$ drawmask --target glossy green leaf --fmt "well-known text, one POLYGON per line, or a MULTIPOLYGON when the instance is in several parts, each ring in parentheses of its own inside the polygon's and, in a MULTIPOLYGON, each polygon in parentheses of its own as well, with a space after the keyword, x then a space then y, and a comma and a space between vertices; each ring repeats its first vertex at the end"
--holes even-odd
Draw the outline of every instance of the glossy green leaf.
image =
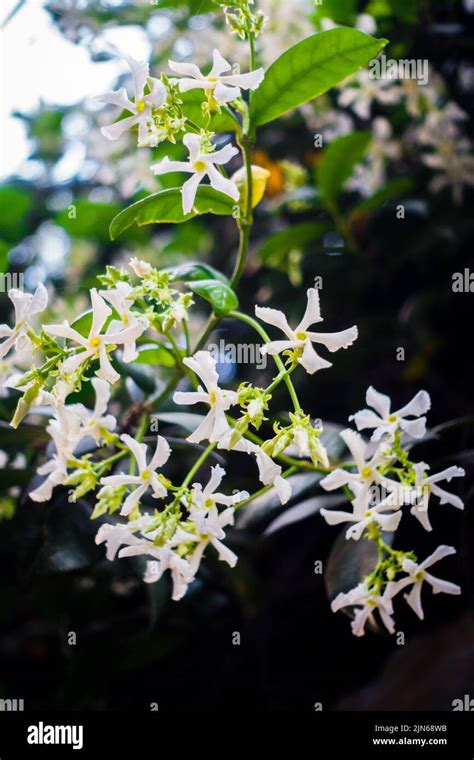
POLYGON ((269 236, 257 250, 256 254, 263 262, 276 267, 281 265, 291 251, 299 248, 303 248, 310 243, 319 239, 328 229, 328 224, 321 222, 302 222, 291 226, 286 229, 277 232, 269 236))
POLYGON ((382 39, 376 39, 354 29, 337 28, 315 34, 301 41, 282 54, 269 68, 262 83, 253 95, 250 110, 251 124, 255 126, 267 123, 324 93, 364 66, 381 51, 388 41, 382 39))
POLYGON ((151 195, 144 199, 133 204, 122 211, 112 220, 109 230, 111 239, 115 240, 122 232, 135 223, 140 226, 156 223, 181 223, 187 221, 197 215, 212 213, 218 215, 231 215, 234 204, 232 199, 208 186, 200 186, 197 191, 193 212, 187 214, 183 214, 181 188, 170 188, 151 195))
POLYGON ((176 361, 171 351, 162 344, 160 345, 145 345, 138 350, 138 355, 135 361, 136 364, 155 365, 170 367, 175 366, 176 361))
POLYGON ((233 290, 223 282, 216 280, 199 280, 194 282, 190 281, 186 282, 187 287, 210 303, 214 312, 218 316, 224 316, 232 310, 237 308, 239 304, 238 298, 233 290))
POLYGON ((322 199, 330 205, 335 201, 341 192, 345 183, 352 175, 355 168, 363 159, 371 140, 371 132, 358 131, 340 137, 331 142, 324 152, 317 171, 317 182, 322 199))
POLYGON ((188 281, 211 280, 218 280, 228 285, 229 281, 228 278, 222 273, 210 265, 198 262, 189 262, 175 267, 171 267, 164 270, 170 273, 174 281, 188 281))

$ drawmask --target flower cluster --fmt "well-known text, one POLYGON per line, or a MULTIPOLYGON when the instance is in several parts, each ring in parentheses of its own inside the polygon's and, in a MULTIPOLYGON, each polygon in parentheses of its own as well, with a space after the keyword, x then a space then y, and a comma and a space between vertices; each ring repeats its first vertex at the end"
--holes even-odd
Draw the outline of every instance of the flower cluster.
POLYGON ((448 503, 463 510, 463 503, 459 497, 443 489, 438 483, 465 475, 463 468, 452 466, 432 475, 427 475, 428 465, 423 462, 413 462, 410 458, 409 439, 421 440, 426 432, 426 414, 431 404, 429 394, 422 390, 407 404, 399 410, 391 411, 391 399, 370 386, 365 397, 368 407, 351 416, 359 430, 372 429, 371 442, 367 443, 360 434, 350 429, 344 430, 340 435, 350 452, 353 461, 343 468, 336 468, 321 481, 321 487, 330 491, 342 487, 351 499, 352 511, 329 510, 324 509, 320 512, 329 524, 350 523, 346 533, 346 540, 368 539, 377 547, 378 561, 372 572, 350 591, 338 594, 331 604, 334 611, 347 607, 355 611, 352 626, 353 634, 363 636, 366 620, 372 620, 376 608, 384 625, 391 634, 395 631, 392 598, 408 585, 412 587, 406 599, 417 615, 422 619, 421 588, 424 581, 431 585, 434 593, 460 594, 459 586, 436 578, 425 571, 431 564, 456 551, 451 547, 441 546, 420 564, 414 553, 392 549, 392 538, 402 519, 403 507, 409 506, 410 512, 428 532, 432 530, 428 512, 431 500, 436 497, 442 505, 448 503))

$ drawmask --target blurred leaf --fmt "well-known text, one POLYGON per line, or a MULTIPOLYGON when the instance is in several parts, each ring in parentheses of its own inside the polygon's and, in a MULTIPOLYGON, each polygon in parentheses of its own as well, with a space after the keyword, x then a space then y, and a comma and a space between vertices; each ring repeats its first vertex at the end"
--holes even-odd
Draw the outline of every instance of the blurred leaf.
POLYGON ((310 472, 308 473, 299 473, 291 476, 287 479, 292 488, 292 493, 289 504, 283 506, 274 488, 258 497, 253 501, 243 507, 237 514, 237 528, 244 529, 261 527, 263 523, 267 524, 269 520, 273 519, 274 513, 282 513, 288 509, 291 504, 299 500, 301 496, 315 486, 323 477, 322 473, 310 472))
POLYGON ((78 199, 71 205, 75 208, 68 208, 64 209, 57 214, 55 220, 58 225, 64 228, 69 235, 74 238, 97 240, 104 242, 109 242, 107 231, 112 220, 118 213, 121 207, 116 203, 101 203, 88 201, 83 199, 78 199))
POLYGON ((345 183, 352 175, 356 166, 362 161, 371 139, 371 132, 358 131, 339 137, 332 141, 324 151, 317 169, 317 181, 322 198, 328 205, 332 205, 341 192, 345 183))
POLYGON ((277 267, 283 265, 290 252, 299 248, 303 248, 308 244, 320 238, 328 228, 327 224, 323 222, 302 222, 285 229, 272 234, 258 247, 255 253, 263 262, 270 266, 277 267))
POLYGON ((4 273, 7 271, 9 263, 8 258, 8 254, 10 246, 2 240, 0 240, 0 273, 4 273))
POLYGON ((329 460, 333 462, 340 460, 343 453, 345 452, 346 448, 344 441, 340 436, 340 434, 346 427, 330 422, 322 421, 323 429, 319 439, 326 449, 329 460))
POLYGON ((155 223, 181 223, 187 221, 197 215, 208 213, 220 215, 231 215, 234 203, 230 197, 216 191, 209 186, 199 186, 196 196, 193 213, 183 214, 181 188, 170 188, 151 195, 144 199, 133 204, 122 211, 112 220, 109 229, 111 239, 115 240, 120 234, 134 223, 140 226, 155 223))
POLYGON ((154 417, 163 422, 169 424, 177 425, 185 429, 190 432, 193 432, 204 419, 204 415, 194 413, 176 412, 165 412, 154 414, 154 417))
POLYGON ((402 196, 413 188, 413 181, 409 178, 400 178, 387 183, 385 186, 370 197, 362 200, 351 210, 350 219, 352 220, 372 213, 388 201, 402 196))
POLYGON ((263 535, 267 536, 283 528, 293 525, 318 513, 323 508, 329 508, 337 506, 348 500, 344 495, 328 495, 324 495, 315 497, 301 502, 287 509, 280 515, 275 518, 266 528, 263 535))
POLYGON ((116 353, 114 356, 114 361, 119 367, 122 375, 132 379, 139 389, 147 395, 150 395, 157 390, 157 382, 153 372, 150 367, 145 364, 138 365, 130 363, 125 363, 116 353))
POLYGON ((222 273, 210 265, 199 262, 190 262, 174 267, 168 268, 164 270, 170 273, 175 281, 179 281, 186 280, 190 281, 211 280, 218 280, 228 285, 229 281, 228 278, 222 273))
POLYGON ((250 110, 251 123, 255 126, 261 125, 276 119, 289 111, 324 93, 367 64, 387 44, 387 40, 379 40, 354 29, 339 28, 314 34, 301 41, 282 54, 269 68, 262 83, 253 95, 250 110))
POLYGON ((4 185, 0 190, 0 206, 1 210, 0 219, 0 238, 9 243, 15 243, 21 240, 27 232, 28 228, 27 223, 27 217, 30 212, 33 205, 33 199, 25 189, 11 185, 4 185))
POLYGON ((21 423, 23 424, 16 429, 12 428, 6 421, 0 421, 0 433, 4 440, 4 445, 8 444, 12 446, 23 445, 28 444, 34 446, 43 446, 49 439, 49 435, 43 427, 21 423))
POLYGON ((227 285, 219 280, 198 280, 194 282, 190 281, 186 282, 187 287, 210 303, 214 312, 218 316, 224 316, 238 307, 239 303, 238 299, 234 291, 227 285))
POLYGON ((146 345, 139 348, 137 357, 135 360, 135 364, 157 365, 169 367, 175 366, 176 362, 172 352, 163 344, 158 345, 146 345))
POLYGON ((351 26, 354 23, 358 8, 358 0, 324 0, 324 3, 315 3, 315 12, 318 16, 331 19, 335 24, 351 26))

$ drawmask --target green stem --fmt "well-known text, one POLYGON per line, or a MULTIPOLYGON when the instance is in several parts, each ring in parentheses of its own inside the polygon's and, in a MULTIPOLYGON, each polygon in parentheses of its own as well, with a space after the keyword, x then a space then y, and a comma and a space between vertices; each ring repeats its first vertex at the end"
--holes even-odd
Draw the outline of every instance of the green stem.
MULTIPOLYGON (((301 407, 294 387, 290 377, 285 372, 285 367, 282 361, 278 355, 274 355, 273 358, 279 371, 284 374, 283 379, 287 387, 296 412, 300 411, 301 407)), ((258 333, 265 343, 269 343, 271 342, 270 338, 264 329, 256 320, 249 316, 238 311, 234 311, 229 312, 228 316, 241 320, 249 325, 258 333)))
POLYGON ((207 458, 217 446, 217 442, 213 442, 215 443, 210 443, 197 460, 189 471, 182 483, 181 488, 183 489, 187 488, 191 480, 200 468, 207 458))

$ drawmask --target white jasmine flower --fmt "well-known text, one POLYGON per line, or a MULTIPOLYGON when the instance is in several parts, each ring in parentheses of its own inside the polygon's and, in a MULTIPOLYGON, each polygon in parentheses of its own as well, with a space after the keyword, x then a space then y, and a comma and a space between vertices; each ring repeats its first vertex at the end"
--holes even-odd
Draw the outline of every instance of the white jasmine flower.
POLYGON ((225 74, 232 70, 232 66, 224 59, 217 49, 213 50, 213 64, 209 73, 205 76, 195 64, 175 62, 169 59, 169 66, 172 71, 183 77, 179 80, 179 88, 182 93, 195 89, 204 89, 207 93, 211 93, 217 103, 222 104, 230 102, 241 96, 241 89, 248 90, 255 90, 264 78, 264 72, 263 67, 245 74, 225 74))
POLYGON ((392 128, 390 122, 382 117, 377 117, 372 122, 372 140, 367 150, 364 163, 358 164, 353 175, 346 184, 347 190, 354 190, 366 197, 371 195, 383 186, 386 181, 386 168, 387 160, 393 160, 399 158, 401 151, 400 143, 392 138, 392 128))
POLYGON ((89 358, 98 358, 100 366, 96 375, 110 383, 115 383, 120 379, 120 375, 114 370, 108 357, 107 346, 124 345, 124 353, 128 345, 127 355, 133 354, 135 350, 135 340, 146 330, 146 324, 139 321, 127 328, 104 334, 100 333, 112 311, 94 287, 91 291, 92 308, 93 312, 91 329, 88 336, 84 337, 65 321, 60 325, 43 325, 43 329, 49 334, 58 337, 62 337, 77 343, 83 350, 67 358, 62 365, 62 370, 67 374, 73 374, 89 358))
POLYGON ((5 324, 0 325, 0 339, 5 338, 0 345, 0 359, 3 359, 12 348, 15 348, 17 352, 23 352, 31 349, 31 342, 27 334, 31 319, 35 315, 45 310, 48 300, 48 296, 45 286, 39 282, 34 294, 25 293, 17 289, 10 289, 8 295, 13 304, 15 316, 15 322, 12 328, 5 324))
POLYGON ((463 468, 456 466, 451 466, 440 472, 427 477, 425 475, 426 470, 430 468, 425 462, 415 463, 414 467, 416 474, 415 490, 415 495, 421 494, 421 498, 418 503, 411 507, 411 512, 420 522, 427 531, 431 531, 432 529, 428 514, 429 501, 432 494, 438 497, 442 505, 448 503, 459 509, 464 509, 463 501, 457 496, 446 491, 436 484, 439 482, 445 480, 449 482, 453 477, 462 477, 466 474, 463 468))
POLYGON ((209 351, 199 351, 192 357, 183 358, 183 363, 188 367, 202 380, 204 387, 199 386, 197 391, 185 392, 177 391, 173 396, 175 403, 180 404, 192 405, 198 403, 209 403, 210 409, 205 418, 187 440, 194 443, 198 443, 205 439, 216 443, 230 428, 226 418, 225 412, 238 401, 238 395, 235 391, 224 390, 219 387, 218 382, 219 378, 216 369, 216 361, 209 351))
POLYGON ((6 452, 2 450, 0 450, 0 469, 5 469, 8 463, 8 456, 6 452))
MULTIPOLYGON (((352 503, 354 508, 352 512, 333 510, 321 509, 321 514, 329 525, 334 525, 346 522, 350 522, 354 523, 346 532, 346 539, 359 540, 363 534, 368 525, 374 522, 378 524, 382 531, 391 532, 396 531, 399 525, 402 515, 399 509, 401 505, 396 497, 396 492, 390 494, 382 501, 378 505, 371 507, 361 501, 357 497, 352 503), (388 510, 391 514, 385 514, 388 510)), ((357 496, 363 488, 362 485, 355 483, 352 486, 357 496)))
POLYGON ((182 139, 189 152, 189 161, 179 161, 171 160, 167 157, 151 167, 156 176, 172 172, 185 172, 193 175, 184 184, 182 188, 183 210, 184 214, 188 214, 192 211, 198 186, 205 177, 209 179, 211 187, 237 201, 239 197, 239 191, 235 182, 223 176, 215 166, 225 164, 239 152, 233 145, 227 145, 222 149, 209 153, 203 152, 201 145, 201 139, 199 135, 187 132, 182 139))
POLYGON ((129 265, 137 276, 141 278, 148 276, 151 274, 153 268, 149 263, 139 259, 136 257, 132 257, 129 262, 129 265))
POLYGON ((391 599, 407 586, 412 585, 412 589, 408 594, 404 594, 404 598, 420 619, 424 619, 424 614, 421 603, 421 592, 424 581, 431 586, 433 593, 444 593, 458 595, 461 593, 461 589, 458 585, 451 582, 440 579, 427 572, 426 569, 445 557, 456 553, 456 549, 442 544, 432 554, 419 564, 408 558, 405 558, 402 563, 403 570, 409 575, 399 580, 390 582, 387 586, 386 593, 391 599))
POLYGON ((111 561, 115 558, 120 547, 124 544, 129 545, 133 545, 142 543, 142 539, 135 534, 137 531, 141 531, 146 529, 152 519, 147 513, 136 520, 124 523, 117 523, 113 524, 105 523, 101 525, 96 535, 95 540, 96 545, 106 542, 106 558, 111 561))
POLYGON ((67 471, 68 461, 82 437, 81 420, 73 405, 69 407, 64 406, 57 409, 55 418, 51 420, 46 429, 53 440, 56 450, 52 457, 44 464, 38 468, 37 474, 47 476, 43 483, 29 494, 32 501, 43 502, 51 498, 54 487, 64 483, 68 475, 67 471))
POLYGON ((119 551, 119 557, 126 557, 144 554, 149 555, 155 559, 147 562, 146 571, 144 577, 145 583, 155 583, 160 579, 166 570, 170 570, 173 587, 172 594, 172 599, 177 602, 186 594, 189 584, 194 580, 188 561, 180 556, 167 544, 160 546, 154 546, 151 541, 143 541, 142 543, 126 547, 119 551))
POLYGON ((138 124, 138 142, 139 146, 148 144, 150 134, 154 129, 153 110, 159 108, 167 101, 167 89, 161 81, 149 76, 149 64, 144 61, 137 61, 126 58, 132 72, 134 87, 134 101, 130 100, 124 87, 116 91, 108 92, 96 99, 100 102, 117 106, 121 109, 129 112, 133 115, 101 128, 101 132, 108 140, 116 140, 133 127, 138 124), (146 84, 150 91, 145 93, 146 84))
MULTIPOLYGON (((370 459, 366 459, 368 446, 360 435, 352 430, 348 429, 341 432, 340 436, 345 442, 351 453, 358 471, 354 473, 338 467, 322 479, 320 483, 323 488, 330 491, 348 485, 354 493, 357 506, 364 510, 368 502, 370 488, 374 483, 384 488, 391 494, 398 492, 398 499, 404 497, 404 493, 399 484, 380 474, 377 467, 387 463, 386 445, 382 442, 370 459)), ((408 491, 406 496, 408 500, 408 491)))
POLYGON ((392 617, 393 613, 393 606, 391 600, 385 593, 382 595, 375 593, 367 588, 366 584, 362 582, 353 589, 346 593, 342 593, 338 594, 331 604, 332 611, 335 612, 345 607, 357 607, 361 609, 355 610, 354 618, 351 624, 352 631, 354 635, 359 637, 364 635, 366 620, 373 620, 373 614, 377 609, 382 621, 389 633, 393 634, 395 630, 394 622, 392 617))
POLYGON ((424 390, 418 392, 410 402, 398 410, 391 413, 391 399, 370 386, 366 394, 366 402, 375 412, 368 409, 361 410, 350 416, 349 421, 354 420, 358 430, 375 428, 370 440, 376 441, 386 435, 392 439, 397 429, 400 429, 413 438, 422 438, 426 431, 426 417, 422 417, 431 407, 430 395, 424 390), (410 417, 416 417, 419 419, 412 420, 406 419, 410 417))
POLYGON ((451 189, 453 202, 459 205, 463 200, 463 185, 474 185, 474 158, 469 141, 460 141, 456 144, 455 140, 445 140, 438 145, 435 152, 427 153, 422 156, 422 162, 431 169, 440 171, 430 180, 429 189, 435 194, 447 187, 451 189))
POLYGON ((332 366, 332 364, 318 355, 312 345, 313 342, 322 344, 331 352, 350 346, 356 340, 358 333, 356 326, 334 333, 320 333, 308 331, 308 327, 315 323, 323 321, 320 311, 319 296, 318 289, 310 288, 307 293, 307 306, 303 317, 299 324, 292 330, 283 312, 275 309, 256 306, 255 311, 258 318, 267 323, 273 325, 283 331, 287 337, 286 340, 273 341, 260 347, 261 354, 275 355, 289 349, 301 351, 298 361, 310 375, 318 370, 332 366))
POLYGON ((351 108, 358 117, 364 120, 369 120, 371 115, 371 109, 374 102, 380 103, 384 105, 392 105, 401 102, 403 95, 402 89, 398 83, 388 79, 377 79, 372 76, 368 70, 361 70, 356 77, 351 83, 344 85, 338 97, 338 106, 351 108))
POLYGON ((282 470, 281 466, 275 463, 269 455, 259 446, 250 441, 246 441, 247 450, 255 455, 259 473, 259 478, 262 483, 267 486, 272 485, 275 489, 282 504, 286 504, 290 498, 292 491, 291 486, 287 480, 281 476, 282 470))
MULTIPOLYGON (((99 291, 100 295, 112 306, 119 316, 119 320, 112 320, 107 330, 110 334, 123 328, 136 327, 145 324, 143 318, 139 320, 137 316, 131 309, 134 303, 134 298, 131 294, 134 289, 126 282, 122 281, 118 281, 114 289, 110 290, 103 290, 99 291)), ((134 340, 128 342, 124 345, 123 356, 123 360, 128 363, 136 359, 138 354, 134 340)))
POLYGON ((138 476, 125 473, 103 477, 100 482, 104 485, 117 486, 136 486, 126 498, 123 504, 120 514, 125 516, 129 514, 139 502, 143 495, 151 488, 153 498, 164 498, 168 492, 159 480, 156 470, 165 464, 171 453, 169 445, 163 437, 158 436, 155 453, 149 463, 147 463, 147 448, 146 444, 138 442, 129 435, 123 434, 120 438, 134 455, 139 471, 138 476))
POLYGON ((83 433, 92 437, 98 445, 105 431, 112 431, 115 429, 117 422, 113 415, 105 414, 110 396, 110 385, 106 381, 99 378, 94 378, 90 381, 95 391, 96 399, 93 411, 88 410, 82 405, 72 405, 77 411, 80 417, 83 428, 83 433))

